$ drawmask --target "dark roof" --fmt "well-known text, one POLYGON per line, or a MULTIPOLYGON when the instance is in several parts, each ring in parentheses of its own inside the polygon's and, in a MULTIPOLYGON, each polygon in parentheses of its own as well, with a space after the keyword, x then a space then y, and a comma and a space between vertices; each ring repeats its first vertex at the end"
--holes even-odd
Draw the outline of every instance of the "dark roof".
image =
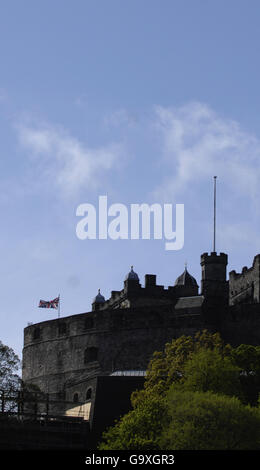
POLYGON ((119 370, 110 374, 110 376, 135 376, 139 377, 140 376, 144 376, 146 375, 146 371, 144 370, 119 370))
POLYGON ((138 278, 137 272, 136 274, 133 270, 133 266, 131 266, 131 270, 127 275, 125 279, 126 280, 132 280, 139 281, 139 276, 138 278))
POLYGON ((94 299, 93 298, 93 303, 104 303, 105 301, 105 300, 104 296, 101 295, 100 290, 101 289, 98 289, 98 293, 94 299))
POLYGON ((175 282, 175 287, 176 285, 189 286, 198 286, 196 279, 192 276, 190 274, 187 270, 186 266, 185 269, 183 273, 177 278, 175 282))
POLYGON ((192 309, 199 309, 201 308, 204 301, 204 296, 198 295, 199 296, 187 297, 182 297, 178 299, 176 304, 175 305, 175 310, 180 310, 187 309, 191 310, 192 309))

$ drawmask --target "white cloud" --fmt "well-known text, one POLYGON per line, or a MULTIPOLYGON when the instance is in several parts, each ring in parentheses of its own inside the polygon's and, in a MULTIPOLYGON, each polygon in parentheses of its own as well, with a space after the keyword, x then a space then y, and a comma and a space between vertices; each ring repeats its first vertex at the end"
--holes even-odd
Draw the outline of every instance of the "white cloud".
POLYGON ((44 177, 46 185, 46 178, 52 184, 58 185, 63 194, 69 196, 78 192, 84 185, 88 185, 88 188, 94 188, 101 184, 105 172, 113 168, 120 155, 121 147, 117 144, 113 144, 97 148, 90 148, 63 130, 49 125, 43 125, 36 126, 20 124, 17 128, 19 135, 19 140, 22 146, 31 153, 34 158, 34 170, 38 169, 38 177, 40 174, 44 177))
POLYGON ((229 185, 230 193, 236 193, 250 198, 259 201, 260 153, 260 140, 242 129, 237 122, 221 117, 205 104, 194 102, 178 108, 172 108, 156 107, 156 129, 160 131, 163 141, 164 162, 167 167, 168 174, 162 184, 158 185, 156 193, 165 198, 182 195, 192 187, 193 191, 198 183, 202 188, 202 183, 216 175, 229 185))
POLYGON ((162 156, 160 163, 163 168, 162 177, 153 193, 154 199, 185 203, 185 213, 186 239, 193 237, 195 240, 212 235, 213 215, 213 176, 217 175, 217 248, 232 253, 236 252, 239 258, 250 256, 254 253, 259 252, 259 237, 260 193, 259 189, 260 173, 260 139, 242 128, 238 122, 219 115, 207 105, 196 102, 177 108, 157 107, 153 127, 160 135, 162 156))

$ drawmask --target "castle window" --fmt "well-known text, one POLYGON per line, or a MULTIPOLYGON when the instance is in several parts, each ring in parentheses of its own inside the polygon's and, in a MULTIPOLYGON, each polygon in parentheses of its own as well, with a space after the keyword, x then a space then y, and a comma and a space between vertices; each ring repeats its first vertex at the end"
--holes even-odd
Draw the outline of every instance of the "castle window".
POLYGON ((62 351, 58 351, 57 354, 57 365, 58 367, 62 367, 63 363, 63 358, 64 352, 62 351))
POLYGON ((74 393, 73 397, 73 401, 74 403, 78 403, 79 401, 79 397, 78 393, 74 393))
POLYGON ((89 388, 88 389, 86 393, 86 400, 87 400, 91 399, 92 393, 92 388, 91 387, 89 388))
POLYGON ((63 323, 59 323, 58 327, 58 331, 59 335, 62 335, 67 333, 67 326, 65 322, 61 322, 63 323))
POLYGON ((86 318, 84 324, 84 329, 90 329, 94 327, 94 321, 92 317, 88 318, 86 318))
POLYGON ((38 327, 34 329, 33 334, 33 340, 36 340, 40 338, 40 328, 38 327))
POLYGON ((96 361, 98 356, 98 349, 95 347, 90 347, 86 349, 84 353, 84 364, 96 361))

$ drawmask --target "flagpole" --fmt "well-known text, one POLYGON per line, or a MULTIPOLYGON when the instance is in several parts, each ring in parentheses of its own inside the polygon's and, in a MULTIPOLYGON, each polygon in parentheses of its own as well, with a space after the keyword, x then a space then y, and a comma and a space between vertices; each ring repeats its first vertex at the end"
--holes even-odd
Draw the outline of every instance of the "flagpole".
POLYGON ((214 221, 213 238, 213 252, 217 251, 216 250, 216 182, 217 176, 214 176, 214 221))
POLYGON ((58 310, 58 318, 60 318, 60 295, 59 293, 59 297, 58 310))

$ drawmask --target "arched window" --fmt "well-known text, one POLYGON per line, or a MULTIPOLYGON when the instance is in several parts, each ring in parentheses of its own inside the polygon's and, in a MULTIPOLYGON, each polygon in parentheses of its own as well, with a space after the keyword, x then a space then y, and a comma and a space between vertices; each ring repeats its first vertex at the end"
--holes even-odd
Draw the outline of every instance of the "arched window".
POLYGON ((91 387, 87 389, 86 396, 86 400, 87 400, 91 399, 92 393, 92 388, 91 387))
POLYGON ((86 349, 84 353, 84 364, 92 362, 97 361, 98 355, 98 348, 94 347, 90 347, 86 349))
POLYGON ((73 397, 73 401, 74 403, 78 403, 79 401, 79 396, 77 392, 75 393, 74 393, 73 397))

